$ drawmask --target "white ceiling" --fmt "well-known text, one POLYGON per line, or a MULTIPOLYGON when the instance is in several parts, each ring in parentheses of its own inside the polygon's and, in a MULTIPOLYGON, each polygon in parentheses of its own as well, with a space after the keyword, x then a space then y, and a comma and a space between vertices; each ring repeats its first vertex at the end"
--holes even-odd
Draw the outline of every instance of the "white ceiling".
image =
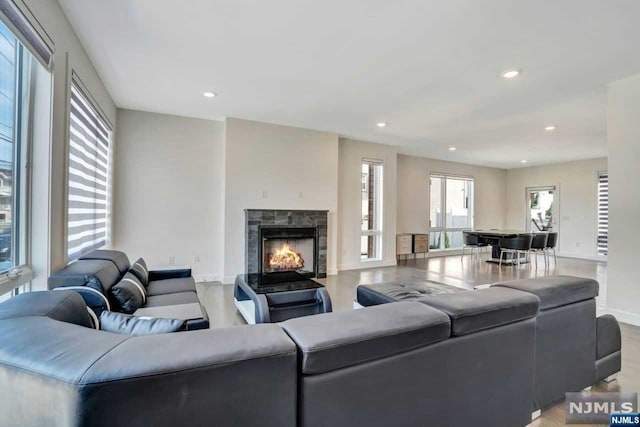
POLYGON ((282 0, 265 1, 255 0, 59 0, 118 107, 211 119, 229 116, 328 131, 371 141, 397 145, 402 153, 504 168, 520 167, 522 158, 530 165, 606 156, 606 83, 640 72, 640 1, 632 0, 282 0), (514 67, 524 68, 522 76, 511 82, 500 77, 501 71, 514 67), (201 94, 210 89, 220 96, 209 100, 201 94), (543 131, 547 123, 559 126, 554 134, 543 131), (385 129, 376 128, 377 121, 389 122, 385 129))

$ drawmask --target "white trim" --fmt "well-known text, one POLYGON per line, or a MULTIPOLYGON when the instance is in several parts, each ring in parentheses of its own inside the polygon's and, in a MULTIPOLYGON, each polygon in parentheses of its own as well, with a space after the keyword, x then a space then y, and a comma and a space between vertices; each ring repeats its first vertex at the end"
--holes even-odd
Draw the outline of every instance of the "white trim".
POLYGON ((86 307, 90 317, 91 317, 94 325, 95 329, 99 330, 100 328, 100 324, 99 320, 97 316, 93 310, 87 306, 88 307, 86 307))
POLYGON ((207 274, 194 274, 193 276, 194 280, 196 283, 215 282, 220 282, 222 281, 222 277, 218 275, 211 273, 207 274))
POLYGON ((120 281, 126 281, 131 283, 134 284, 141 294, 143 299, 143 304, 147 303, 146 302, 146 294, 142 286, 142 285, 131 279, 125 277, 120 281))
POLYGON ((235 297, 234 299, 234 303, 240 313, 245 320, 249 324, 256 324, 255 319, 255 303, 251 300, 238 301, 235 297))
POLYGON ((353 303, 353 307, 354 311, 356 309, 362 309, 366 307, 364 306, 363 306, 356 301, 354 301, 353 303))
POLYGON ((107 307, 107 311, 111 311, 110 303, 109 302, 106 296, 100 292, 94 289, 87 286, 71 286, 67 287, 60 287, 53 289, 56 290, 88 290, 97 294, 105 301, 107 307))
POLYGON ((577 254, 571 253, 557 252, 557 257, 565 258, 580 259, 602 262, 607 262, 607 257, 605 256, 595 255, 591 255, 577 254))
POLYGON ((364 260, 359 263, 339 265, 337 267, 337 271, 355 270, 359 270, 372 268, 389 267, 396 266, 396 262, 395 258, 392 260, 370 260, 364 261, 364 260))
POLYGON ((605 307, 603 311, 616 317, 617 320, 623 323, 632 324, 630 325, 640 326, 640 314, 616 309, 608 308, 610 307, 605 307))

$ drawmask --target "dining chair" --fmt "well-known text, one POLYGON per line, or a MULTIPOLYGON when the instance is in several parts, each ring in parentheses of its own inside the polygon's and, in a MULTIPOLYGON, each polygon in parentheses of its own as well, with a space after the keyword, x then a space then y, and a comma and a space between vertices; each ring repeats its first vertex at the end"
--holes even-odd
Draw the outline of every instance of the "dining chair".
POLYGON ((533 235, 530 253, 534 255, 535 261, 536 271, 538 267, 538 254, 542 253, 544 259, 545 267, 546 268, 548 267, 548 263, 547 254, 545 250, 547 246, 548 237, 548 233, 534 233, 533 235))
POLYGON ((526 259, 530 251, 533 238, 533 235, 529 234, 522 234, 516 237, 506 238, 500 238, 500 258, 499 265, 501 266, 505 254, 511 254, 512 261, 515 254, 517 266, 520 266, 521 256, 523 253, 526 259))
POLYGON ((549 232, 547 241, 545 249, 544 249, 547 254, 547 256, 550 262, 549 253, 549 251, 553 251, 554 263, 557 267, 557 260, 556 249, 558 238, 558 233, 556 232, 549 232))
POLYGON ((480 251, 485 247, 488 247, 488 243, 483 239, 481 239, 478 235, 470 233, 467 231, 463 231, 463 245, 461 258, 461 262, 463 261, 465 253, 465 249, 471 249, 472 255, 472 260, 478 262, 479 260, 480 251))

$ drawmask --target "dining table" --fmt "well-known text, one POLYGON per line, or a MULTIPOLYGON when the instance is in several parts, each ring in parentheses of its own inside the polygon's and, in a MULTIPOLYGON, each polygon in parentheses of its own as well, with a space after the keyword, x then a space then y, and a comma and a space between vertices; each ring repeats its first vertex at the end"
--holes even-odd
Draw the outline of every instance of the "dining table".
MULTIPOLYGON (((476 229, 465 232, 469 234, 477 236, 482 241, 484 241, 490 245, 492 249, 491 253, 491 257, 485 261, 489 263, 500 263, 501 250, 500 245, 500 240, 503 238, 513 238, 525 234, 533 234, 524 230, 508 229, 490 229, 486 230, 476 229)), ((509 259, 503 260, 502 264, 510 265, 514 265, 518 263, 518 259, 512 256, 509 259)), ((520 264, 528 262, 528 257, 520 257, 520 264)))

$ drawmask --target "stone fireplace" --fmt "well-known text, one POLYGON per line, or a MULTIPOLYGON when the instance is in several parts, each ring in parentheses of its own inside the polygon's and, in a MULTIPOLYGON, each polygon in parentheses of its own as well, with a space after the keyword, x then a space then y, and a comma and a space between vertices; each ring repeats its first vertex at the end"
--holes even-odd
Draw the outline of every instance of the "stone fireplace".
POLYGON ((268 275, 272 273, 295 272, 307 277, 326 278, 327 258, 327 219, 328 211, 302 210, 271 210, 245 209, 245 237, 246 241, 245 252, 245 263, 247 273, 268 275))

